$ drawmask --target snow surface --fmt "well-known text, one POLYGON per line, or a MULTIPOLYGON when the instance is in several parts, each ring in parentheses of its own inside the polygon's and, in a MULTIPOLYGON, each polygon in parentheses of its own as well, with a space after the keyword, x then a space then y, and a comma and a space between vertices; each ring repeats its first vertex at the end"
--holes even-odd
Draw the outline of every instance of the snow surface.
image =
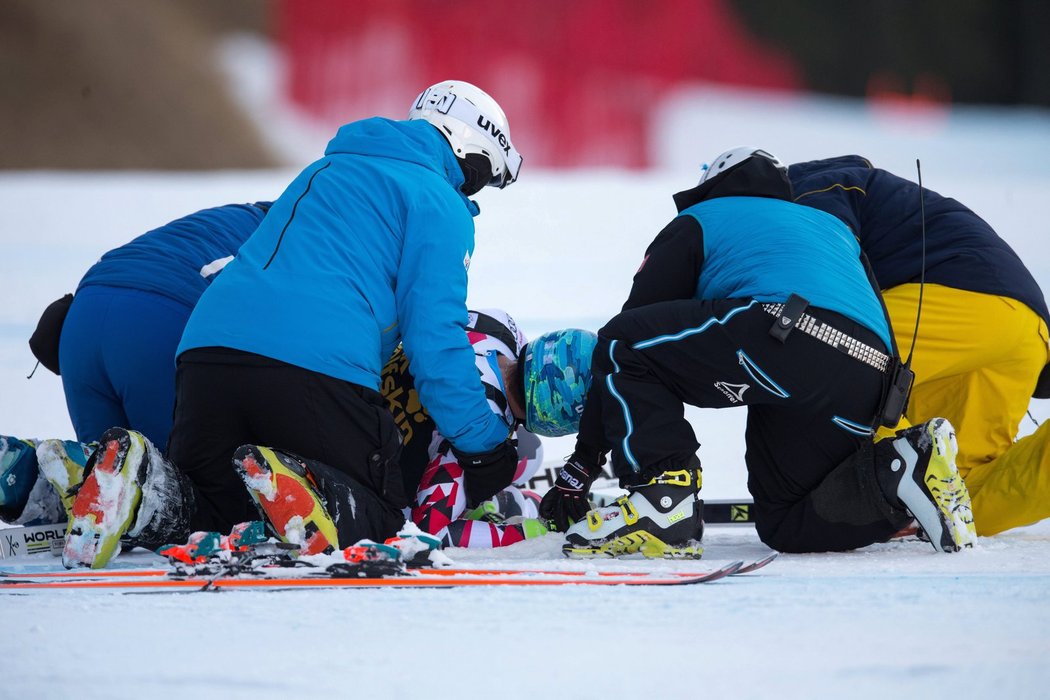
MULTIPOLYGON (((0 593, 1 698, 278 698, 291 697, 438 698, 485 695, 507 698, 678 697, 789 698, 1038 698, 1050 696, 1050 520, 981 541, 976 549, 947 556, 918 541, 894 542, 839 555, 783 555, 761 573, 685 588, 513 588, 434 590, 233 591, 220 594, 124 595, 106 592, 0 593)), ((873 111, 853 101, 761 95, 698 88, 680 93, 662 109, 653 148, 661 169, 645 173, 610 171, 538 172, 525 168, 521 181, 504 192, 484 191, 471 277, 470 303, 508 309, 529 336, 566 325, 596 329, 619 309, 646 244, 674 214, 670 194, 695 183, 699 163, 740 142, 756 143, 792 162, 855 151, 908 177, 921 157, 926 186, 964 201, 989 220, 1028 263, 1045 290, 1050 288, 1045 205, 1050 179, 1050 115, 1036 110, 957 109, 949 114, 873 111)), ((58 378, 41 369, 27 382, 33 361, 25 342, 45 304, 66 293, 98 255, 152 227, 203 207, 277 197, 298 170, 322 150, 319 142, 280 171, 205 173, 0 173, 0 240, 4 254, 0 295, 0 433, 26 437, 73 437, 58 378)), ((706 570, 731 560, 759 558, 767 551, 748 526, 709 527, 700 562, 570 562, 561 558, 558 535, 496 551, 449 550, 452 559, 463 564, 597 569, 706 570)), ((688 411, 700 438, 707 498, 746 496, 742 455, 743 411, 688 411)), ((57 559, 3 560, 0 568, 58 567, 57 559)), ((546 441, 548 463, 571 451, 571 438, 546 441)), ((153 559, 140 552, 118 558, 117 564, 153 559)), ((1035 419, 1047 418, 1046 402, 1033 402, 1035 419)), ((276 114, 287 130, 295 119, 276 114)))

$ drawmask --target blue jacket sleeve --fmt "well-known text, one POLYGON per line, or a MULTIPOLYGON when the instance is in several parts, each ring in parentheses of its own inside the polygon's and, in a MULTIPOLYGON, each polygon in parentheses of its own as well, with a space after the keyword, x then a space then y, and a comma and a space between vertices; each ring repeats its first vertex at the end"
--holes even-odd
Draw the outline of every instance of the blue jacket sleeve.
POLYGON ((448 197, 442 192, 419 194, 409 212, 404 245, 397 278, 396 300, 403 344, 422 404, 426 406, 438 429, 460 452, 477 453, 492 450, 508 437, 511 428, 489 408, 482 383, 475 365, 475 356, 466 334, 467 265, 473 250, 474 229, 470 215, 450 189, 448 197))

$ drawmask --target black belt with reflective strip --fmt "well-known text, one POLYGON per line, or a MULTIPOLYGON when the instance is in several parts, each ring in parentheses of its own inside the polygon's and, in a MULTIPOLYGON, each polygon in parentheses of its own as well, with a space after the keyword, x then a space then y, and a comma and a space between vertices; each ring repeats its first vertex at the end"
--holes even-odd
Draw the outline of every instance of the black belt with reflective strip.
MULTIPOLYGON (((845 333, 838 330, 806 313, 800 313, 792 328, 797 329, 882 372, 886 371, 890 359, 888 355, 845 333)), ((786 318, 790 318, 790 314, 784 315, 785 304, 779 303, 763 303, 764 310, 779 319, 783 314, 786 318)), ((779 328, 775 323, 774 328, 779 328)))

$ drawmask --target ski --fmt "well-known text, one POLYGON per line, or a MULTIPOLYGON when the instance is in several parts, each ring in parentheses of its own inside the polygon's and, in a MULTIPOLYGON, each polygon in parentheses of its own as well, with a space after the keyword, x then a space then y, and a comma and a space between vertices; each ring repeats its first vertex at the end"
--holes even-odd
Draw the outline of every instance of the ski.
POLYGON ((773 561, 778 557, 779 552, 774 552, 769 555, 759 560, 746 564, 733 574, 733 575, 750 573, 764 567, 773 561))
MULTIPOLYGON (((648 572, 637 571, 627 572, 589 571, 573 570, 569 571, 530 569, 471 569, 455 567, 443 569, 424 569, 423 571, 439 575, 445 574, 468 573, 472 575, 512 574, 517 575, 527 574, 575 576, 624 577, 647 576, 654 575, 648 572)), ((729 575, 739 575, 753 572, 766 566, 778 557, 778 553, 774 552, 764 558, 748 563, 740 562, 740 566, 729 575)), ((683 577, 687 578, 702 575, 695 572, 668 572, 660 575, 683 577)))
MULTIPOLYGON (((626 572, 536 569, 469 568, 454 566, 441 568, 421 568, 409 569, 413 573, 424 576, 451 576, 466 575, 474 577, 505 576, 618 577, 649 577, 654 576, 691 578, 705 576, 709 572, 662 572, 658 574, 641 571, 626 572)), ((110 578, 126 578, 176 577, 180 575, 171 569, 135 568, 129 569, 82 569, 42 572, 10 572, 0 571, 0 586, 9 585, 11 581, 83 580, 110 578)), ((740 562, 740 567, 729 575, 745 574, 761 569, 777 558, 778 554, 774 552, 766 557, 749 563, 740 562)), ((259 572, 276 571, 287 571, 286 567, 264 568, 255 570, 259 572)), ((300 569, 310 575, 312 569, 300 569)))
POLYGON ((753 525, 755 522, 753 508, 753 502, 746 500, 703 499, 703 519, 706 524, 748 524, 753 525))
POLYGON ((138 577, 115 577, 71 578, 47 580, 13 580, 9 578, 0 581, 0 592, 13 592, 31 589, 189 590, 256 589, 333 588, 440 588, 486 586, 617 585, 639 585, 658 586, 708 583, 735 574, 744 564, 738 561, 708 572, 689 574, 637 574, 589 576, 582 572, 565 572, 507 573, 487 569, 483 574, 465 572, 453 569, 441 569, 439 573, 416 573, 412 570, 389 576, 356 576, 351 568, 347 574, 344 570, 312 572, 302 576, 196 577, 161 577, 151 574, 138 577))
MULTIPOLYGON (((61 554, 67 523, 56 523, 33 526, 16 526, 0 529, 0 559, 12 558, 26 555, 61 554)), ((708 499, 704 501, 703 515, 705 524, 735 524, 754 525, 753 503, 747 500, 728 500, 708 499)), ((623 491, 612 490, 607 493, 600 491, 591 495, 596 505, 607 505, 615 500, 623 491)))

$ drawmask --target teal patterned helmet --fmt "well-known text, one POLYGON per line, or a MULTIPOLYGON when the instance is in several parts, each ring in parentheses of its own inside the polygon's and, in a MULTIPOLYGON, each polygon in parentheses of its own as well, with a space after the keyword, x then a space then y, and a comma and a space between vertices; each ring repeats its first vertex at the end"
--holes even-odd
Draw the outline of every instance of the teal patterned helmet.
POLYGON ((545 334, 530 342, 524 350, 522 358, 526 416, 525 427, 529 431, 542 436, 555 437, 578 432, 584 401, 591 382, 591 356, 597 342, 597 336, 591 332, 579 329, 566 329, 545 334))

